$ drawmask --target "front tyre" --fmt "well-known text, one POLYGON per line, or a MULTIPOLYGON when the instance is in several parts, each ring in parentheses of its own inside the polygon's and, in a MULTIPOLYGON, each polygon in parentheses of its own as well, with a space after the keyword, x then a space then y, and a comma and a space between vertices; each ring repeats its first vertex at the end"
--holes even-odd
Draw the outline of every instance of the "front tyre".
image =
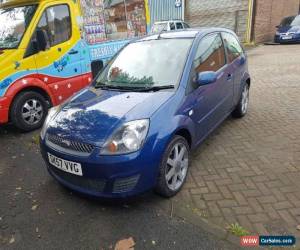
POLYGON ((32 91, 23 92, 16 96, 11 108, 10 115, 11 120, 14 125, 21 130, 26 132, 34 130, 39 128, 42 126, 47 114, 48 107, 47 102, 44 97, 40 94, 36 92, 32 91))
POLYGON ((185 183, 189 166, 190 160, 190 150, 189 146, 187 142, 183 137, 179 136, 175 136, 169 144, 165 152, 160 166, 158 179, 156 184, 155 191, 162 196, 167 197, 171 197, 177 194, 185 183))
POLYGON ((241 118, 246 115, 246 114, 248 110, 249 102, 249 88, 250 88, 248 84, 245 84, 243 88, 239 102, 235 109, 232 113, 233 117, 240 118, 241 118))

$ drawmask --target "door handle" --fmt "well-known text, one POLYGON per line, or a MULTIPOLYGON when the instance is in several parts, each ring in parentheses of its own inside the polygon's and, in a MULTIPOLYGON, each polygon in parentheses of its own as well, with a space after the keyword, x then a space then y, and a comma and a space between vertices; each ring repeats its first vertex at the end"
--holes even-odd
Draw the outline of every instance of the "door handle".
POLYGON ((227 78, 228 81, 232 80, 233 76, 233 74, 229 74, 228 73, 227 78))
POLYGON ((67 54, 71 55, 78 54, 78 51, 76 50, 71 49, 73 50, 69 51, 69 53, 67 54))

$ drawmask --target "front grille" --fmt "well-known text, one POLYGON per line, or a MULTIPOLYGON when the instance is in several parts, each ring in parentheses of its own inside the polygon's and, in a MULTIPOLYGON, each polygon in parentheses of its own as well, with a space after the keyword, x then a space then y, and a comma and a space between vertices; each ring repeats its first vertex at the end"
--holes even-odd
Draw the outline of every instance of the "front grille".
POLYGON ((90 144, 73 141, 64 139, 62 137, 55 135, 51 134, 47 134, 47 141, 51 142, 51 143, 60 147, 66 149, 73 151, 85 153, 90 154, 94 150, 94 146, 90 144))
POLYGON ((128 178, 116 179, 113 186, 113 193, 123 193, 128 192, 133 190, 136 185, 138 181, 140 176, 138 174, 137 176, 133 176, 128 178))
POLYGON ((54 167, 50 166, 49 167, 51 172, 55 175, 59 177, 69 183, 79 187, 87 189, 93 191, 99 192, 103 192, 106 184, 105 180, 97 179, 90 179, 83 176, 77 176, 60 170, 54 167))

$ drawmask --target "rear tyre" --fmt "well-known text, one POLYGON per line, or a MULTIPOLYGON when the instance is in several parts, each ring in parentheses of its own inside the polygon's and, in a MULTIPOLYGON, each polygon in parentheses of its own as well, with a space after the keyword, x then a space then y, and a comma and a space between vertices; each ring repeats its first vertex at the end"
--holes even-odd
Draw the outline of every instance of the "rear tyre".
POLYGON ((169 198, 175 195, 180 191, 186 180, 188 170, 189 166, 190 154, 190 150, 189 146, 187 142, 183 137, 179 136, 175 136, 169 144, 164 154, 159 170, 159 174, 155 190, 161 196, 169 198))
POLYGON ((239 102, 234 111, 232 112, 232 116, 237 118, 241 118, 245 116, 248 110, 249 100, 249 85, 247 84, 245 84, 243 88, 239 102))
POLYGON ((15 126, 21 130, 26 132, 31 131, 37 129, 41 127, 47 115, 48 109, 48 105, 46 99, 40 94, 34 91, 30 91, 26 92, 23 92, 16 96, 15 100, 13 102, 10 112, 10 118, 12 122, 15 126))

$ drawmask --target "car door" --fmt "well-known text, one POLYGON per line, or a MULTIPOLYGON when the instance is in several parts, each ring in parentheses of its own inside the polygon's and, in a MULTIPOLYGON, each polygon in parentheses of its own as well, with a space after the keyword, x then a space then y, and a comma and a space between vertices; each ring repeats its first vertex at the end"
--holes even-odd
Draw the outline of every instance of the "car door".
POLYGON ((219 33, 213 33, 206 36, 200 41, 194 57, 193 65, 190 77, 190 82, 187 91, 189 93, 187 98, 192 108, 190 112, 191 117, 195 123, 197 131, 197 141, 199 142, 206 137, 207 134, 214 128, 227 116, 231 106, 233 91, 233 83, 232 78, 229 78, 226 71, 227 67, 226 63, 225 50, 221 36, 219 33), (199 86, 194 80, 197 74, 206 71, 212 71, 217 73, 217 81, 208 85, 199 86))
POLYGON ((37 68, 37 72, 42 79, 50 88, 50 90, 58 103, 63 101, 83 87, 83 83, 81 63, 81 56, 80 54, 81 50, 80 35, 79 38, 77 32, 72 32, 72 21, 70 8, 68 4, 58 4, 46 8, 41 17, 37 26, 37 29, 44 30, 48 36, 49 44, 49 48, 45 51, 40 51, 35 54, 35 59, 37 68))
POLYGON ((243 76, 243 73, 246 72, 246 68, 247 66, 246 61, 247 59, 243 49, 238 40, 234 35, 223 31, 222 35, 224 43, 226 50, 228 65, 228 69, 232 75, 233 77, 233 87, 234 91, 233 104, 234 105, 239 101, 241 88, 241 84, 243 76))

